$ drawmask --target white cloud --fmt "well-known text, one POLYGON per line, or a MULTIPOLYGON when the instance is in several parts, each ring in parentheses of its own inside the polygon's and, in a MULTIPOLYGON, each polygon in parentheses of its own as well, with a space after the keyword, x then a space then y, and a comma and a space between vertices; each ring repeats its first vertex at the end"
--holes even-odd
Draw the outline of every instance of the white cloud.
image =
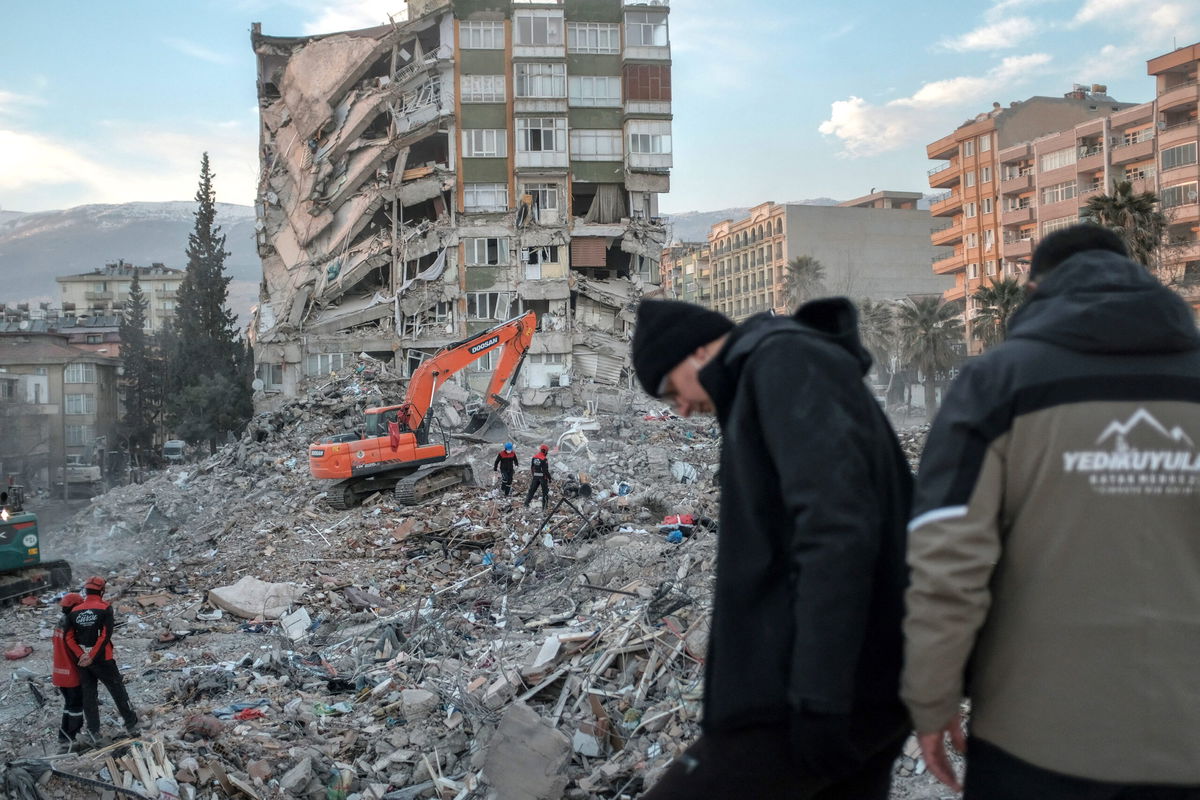
POLYGON ((1144 75, 1145 61, 1172 50, 1177 42, 1193 42, 1200 36, 1200 6, 1181 2, 1164 2, 1138 17, 1138 24, 1132 27, 1126 24, 1128 17, 1119 4, 1121 0, 1087 0, 1069 25, 1078 26, 1081 17, 1088 22, 1105 23, 1113 30, 1125 34, 1122 40, 1106 44, 1097 51, 1084 56, 1073 67, 1073 73, 1087 82, 1098 76, 1110 81, 1125 76, 1144 75))
POLYGON ((910 96, 893 99, 881 106, 872 104, 857 96, 832 103, 830 118, 819 125, 818 132, 841 140, 844 156, 869 156, 906 146, 928 131, 944 128, 949 122, 949 115, 936 112, 965 110, 1010 87, 1025 81, 1039 68, 1049 63, 1052 58, 1046 54, 1037 53, 1006 58, 984 76, 963 76, 927 83, 910 96))
POLYGON ((188 40, 174 37, 164 37, 163 42, 172 48, 186 55, 211 63, 222 65, 232 63, 233 59, 230 54, 220 52, 188 40))
POLYGON ((1071 25, 1077 26, 1118 17, 1124 22, 1129 21, 1131 13, 1145 8, 1145 3, 1140 0, 1086 0, 1072 18, 1071 25))
POLYGON ((407 10, 403 0, 343 0, 333 3, 312 3, 313 18, 304 24, 304 33, 309 35, 330 33, 386 24, 389 20, 389 15, 399 21, 407 18, 407 10))
POLYGON ((944 39, 938 44, 940 48, 955 52, 983 51, 1004 49, 1016 47, 1037 32, 1039 26, 1028 17, 1013 17, 986 23, 973 30, 956 37, 944 39))
POLYGON ((14 115, 20 113, 30 106, 41 106, 46 104, 43 98, 31 95, 8 91, 0 89, 0 115, 14 115))

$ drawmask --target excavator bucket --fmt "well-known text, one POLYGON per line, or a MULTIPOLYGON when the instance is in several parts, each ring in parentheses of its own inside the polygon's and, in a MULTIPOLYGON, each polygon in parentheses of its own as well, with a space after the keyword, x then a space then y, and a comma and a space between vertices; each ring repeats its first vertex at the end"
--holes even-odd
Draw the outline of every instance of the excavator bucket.
POLYGON ((474 413, 461 433, 473 436, 482 436, 493 424, 497 416, 496 412, 493 409, 485 407, 478 410, 474 413))

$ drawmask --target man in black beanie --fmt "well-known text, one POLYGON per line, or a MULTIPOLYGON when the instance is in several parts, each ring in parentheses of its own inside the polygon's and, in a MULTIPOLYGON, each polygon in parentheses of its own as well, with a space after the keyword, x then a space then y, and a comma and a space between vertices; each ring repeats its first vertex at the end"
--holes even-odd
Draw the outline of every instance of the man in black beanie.
POLYGON ((681 416, 715 412, 722 430, 720 526, 701 738, 678 757, 643 799, 794 798, 886 800, 895 759, 911 727, 899 697, 903 592, 907 581, 905 528, 910 510, 911 473, 887 419, 863 381, 871 359, 859 341, 855 308, 847 299, 833 298, 805 304, 792 318, 760 314, 735 327, 725 316, 687 303, 645 300, 639 307, 632 349, 634 370, 647 394, 670 401, 681 416))

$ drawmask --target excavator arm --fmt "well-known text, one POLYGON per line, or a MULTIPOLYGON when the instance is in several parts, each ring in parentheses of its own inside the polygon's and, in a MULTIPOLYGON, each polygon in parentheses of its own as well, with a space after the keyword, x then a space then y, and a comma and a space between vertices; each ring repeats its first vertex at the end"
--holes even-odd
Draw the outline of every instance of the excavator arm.
POLYGON ((409 429, 416 430, 421 426, 439 388, 451 377, 494 350, 501 350, 484 398, 486 403, 493 411, 505 404, 500 393, 509 382, 515 379, 525 355, 531 344, 537 323, 536 312, 529 312, 447 346, 421 364, 410 378, 402 407, 402 414, 409 429))

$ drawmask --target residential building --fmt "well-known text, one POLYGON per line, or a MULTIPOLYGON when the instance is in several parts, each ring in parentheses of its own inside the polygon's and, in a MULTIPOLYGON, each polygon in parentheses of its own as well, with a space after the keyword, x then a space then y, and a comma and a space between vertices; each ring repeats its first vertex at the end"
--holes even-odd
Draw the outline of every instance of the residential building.
POLYGON ((117 444, 116 432, 119 415, 119 361, 103 348, 87 349, 70 345, 66 335, 28 331, 35 326, 28 323, 26 330, 0 332, 0 473, 31 487, 50 488, 58 470, 70 456, 77 456, 85 463, 98 463, 102 453, 117 444))
POLYGON ((900 299, 909 295, 946 291, 950 280, 930 274, 929 263, 947 250, 930 244, 930 232, 936 224, 928 211, 916 208, 921 193, 883 191, 833 206, 785 205, 767 202, 750 209, 746 219, 720 221, 709 230, 713 277, 712 306, 738 321, 763 310, 790 313, 787 263, 806 255, 820 262, 824 270, 823 294, 882 300, 900 299))
POLYGON ((661 269, 664 288, 668 288, 667 297, 711 307, 711 274, 710 251, 707 242, 685 242, 676 241, 670 247, 664 248, 661 259, 661 269))
MULTIPOLYGON (((627 385, 631 307, 643 293, 657 291, 665 228, 658 214, 658 194, 668 191, 671 162, 671 69, 667 4, 661 0, 526 3, 503 0, 409 0, 407 21, 363 30, 304 37, 267 37, 255 23, 251 40, 258 60, 262 170, 257 207, 264 290, 250 330, 258 375, 268 395, 255 398, 261 407, 297 392, 304 377, 336 369, 360 352, 385 360, 407 374, 438 348, 528 309, 539 312, 540 328, 519 379, 529 403, 551 402, 564 384, 627 385)), ((482 389, 492 360, 482 359, 467 376, 470 387, 482 389)))
MULTIPOLYGON (((950 225, 931 234, 933 244, 954 248, 952 253, 933 263, 933 273, 953 278, 953 286, 944 293, 948 300, 963 299, 989 279, 1016 274, 1015 258, 1028 257, 1029 246, 1003 247, 1002 230, 1032 213, 1027 205, 1001 203, 1001 199, 1015 197, 1019 191, 1033 192, 1035 186, 1053 191, 1054 203, 1069 193, 1064 188, 1035 176, 1030 166, 1013 171, 1002 169, 1001 153, 1040 137, 1079 125, 1100 126, 1106 118, 1132 105, 1118 102, 1107 95, 1105 86, 1093 85, 1090 89, 1078 86, 1061 98, 1035 96, 1004 109, 996 102, 991 110, 964 122, 954 131, 927 146, 928 158, 946 162, 929 169, 930 187, 947 190, 931 199, 931 212, 935 218, 950 220, 950 225)), ((1067 152, 1049 151, 1042 167, 1054 181, 1067 171, 1060 168, 1074 162, 1074 142, 1067 152)))
POLYGON ((63 314, 81 317, 118 316, 124 311, 133 274, 137 274, 141 290, 147 301, 146 332, 159 333, 174 319, 178 291, 185 274, 183 270, 167 267, 157 262, 143 268, 120 260, 85 273, 55 277, 61 287, 63 314))

